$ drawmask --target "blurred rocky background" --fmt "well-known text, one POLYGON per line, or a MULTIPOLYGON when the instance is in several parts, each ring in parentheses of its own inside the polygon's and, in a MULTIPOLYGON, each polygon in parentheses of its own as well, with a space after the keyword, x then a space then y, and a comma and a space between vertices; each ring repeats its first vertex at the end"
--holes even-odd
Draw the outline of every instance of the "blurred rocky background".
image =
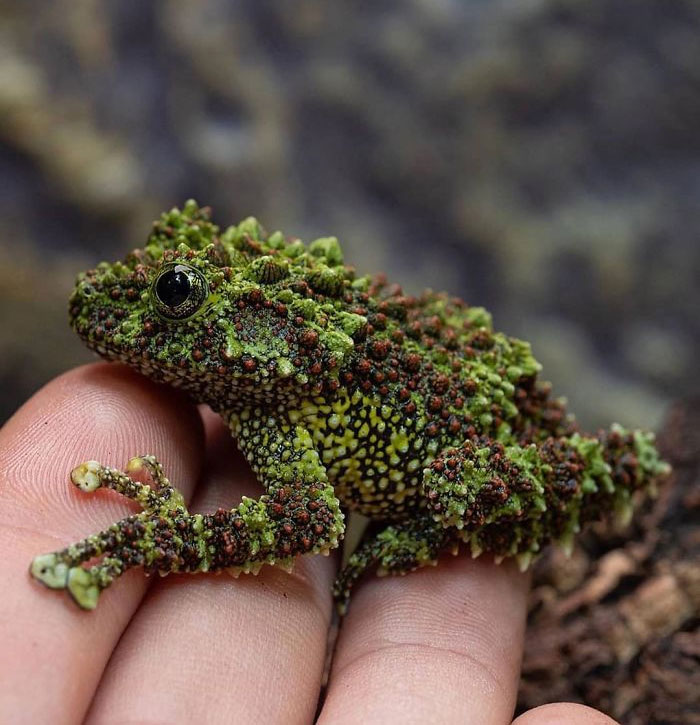
POLYGON ((347 247, 347 258, 362 271, 385 270, 412 292, 426 286, 443 288, 493 310, 498 327, 531 340, 547 374, 587 426, 610 422, 658 426, 668 401, 698 389, 700 278, 700 7, 694 0, 363 0, 350 3, 207 0, 203 2, 60 0, 51 3, 5 0, 0 11, 0 421, 50 376, 90 358, 66 326, 66 300, 75 272, 139 245, 159 212, 192 196, 212 206, 221 225, 255 213, 267 227, 306 238, 335 233, 347 247))

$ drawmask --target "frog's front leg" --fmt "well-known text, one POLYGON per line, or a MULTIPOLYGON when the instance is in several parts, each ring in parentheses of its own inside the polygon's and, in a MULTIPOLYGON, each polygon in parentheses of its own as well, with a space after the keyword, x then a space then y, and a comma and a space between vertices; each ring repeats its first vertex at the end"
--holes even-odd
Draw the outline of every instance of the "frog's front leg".
POLYGON ((327 553, 338 545, 344 534, 344 517, 338 500, 308 430, 301 425, 292 422, 283 414, 275 415, 259 408, 230 416, 229 424, 241 450, 267 492, 257 500, 244 499, 238 508, 230 512, 218 512, 207 525, 215 533, 214 542, 210 543, 213 567, 231 569, 235 575, 238 571, 257 571, 263 563, 290 565, 294 557, 301 554, 327 553), (239 516, 246 517, 246 527, 241 526, 239 516))
POLYGON ((130 516, 97 533, 56 552, 38 556, 33 560, 30 571, 33 576, 50 588, 67 589, 74 599, 82 608, 93 609, 97 604, 100 592, 127 569, 136 566, 146 566, 149 570, 168 571, 187 567, 197 556, 197 551, 191 551, 192 545, 200 546, 197 540, 202 517, 193 517, 187 512, 182 495, 172 487, 157 460, 152 456, 147 455, 130 459, 125 473, 103 465, 95 461, 88 461, 75 468, 71 474, 71 481, 84 492, 91 493, 100 488, 109 488, 139 503, 143 509, 142 513, 130 516), (150 475, 152 485, 142 483, 132 477, 145 471, 150 475), (82 565, 93 560, 94 564, 87 569, 82 565))
POLYGON ((31 567, 32 575, 51 588, 66 588, 81 607, 91 609, 96 607, 100 592, 131 566, 144 566, 149 573, 213 571, 225 569, 256 572, 265 563, 290 563, 297 554, 324 552, 337 545, 343 531, 343 519, 340 507, 306 431, 290 424, 277 426, 271 417, 264 426, 264 436, 259 434, 260 423, 240 426, 241 447, 247 454, 268 492, 256 500, 244 498, 239 506, 229 511, 221 509, 211 515, 189 514, 182 497, 167 481, 159 464, 150 456, 133 459, 128 468, 129 474, 146 467, 155 486, 140 484, 128 475, 92 461, 81 465, 72 474, 72 481, 87 493, 106 486, 139 502, 144 508, 142 513, 128 517, 105 530, 57 552, 36 557, 31 567), (93 560, 94 564, 87 569, 84 564, 93 560))

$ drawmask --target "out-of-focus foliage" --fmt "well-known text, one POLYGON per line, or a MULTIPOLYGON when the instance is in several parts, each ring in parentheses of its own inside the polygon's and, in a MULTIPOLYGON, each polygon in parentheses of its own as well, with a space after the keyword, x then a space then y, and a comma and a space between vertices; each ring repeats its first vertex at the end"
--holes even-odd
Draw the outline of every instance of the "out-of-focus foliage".
POLYGON ((13 1, 0 6, 0 310, 0 420, 46 378, 87 357, 66 327, 65 303, 74 272, 139 245, 159 211, 192 196, 212 205, 222 224, 256 213, 267 225, 300 236, 338 234, 359 271, 384 270, 412 292, 426 286, 445 288, 493 310, 498 327, 531 340, 546 372, 587 425, 617 421, 653 427, 668 399, 697 388, 700 294, 700 6, 692 0, 428 0, 338 3, 207 0, 199 3, 77 0, 38 3, 13 1))

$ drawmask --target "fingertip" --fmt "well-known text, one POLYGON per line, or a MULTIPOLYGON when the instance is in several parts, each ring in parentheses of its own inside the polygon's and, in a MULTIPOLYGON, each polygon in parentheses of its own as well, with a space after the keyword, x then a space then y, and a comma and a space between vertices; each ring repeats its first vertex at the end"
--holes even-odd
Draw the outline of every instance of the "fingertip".
POLYGON ((587 706, 576 703, 553 703, 537 707, 521 715, 513 721, 513 725, 560 725, 564 722, 568 725, 618 725, 616 721, 599 711, 587 706))
POLYGON ((496 638, 503 633, 502 621, 524 620, 527 591, 529 587, 529 577, 520 573, 511 560, 495 566, 492 558, 485 556, 473 560, 461 552, 458 556, 442 555, 436 567, 426 567, 402 576, 377 577, 370 575, 359 586, 351 602, 346 624, 354 626, 354 620, 364 622, 368 618, 382 616, 388 626, 399 621, 403 634, 426 638, 433 625, 452 642, 452 636, 447 630, 457 629, 463 638, 470 629, 478 629, 481 636, 496 638))
POLYGON ((443 557, 435 568, 428 567, 402 577, 370 578, 363 582, 350 604, 350 610, 341 630, 324 715, 330 721, 344 722, 342 712, 352 712, 351 702, 361 697, 370 703, 363 716, 367 722, 395 721, 404 716, 418 722, 421 717, 447 723, 468 721, 503 722, 512 715, 519 673, 525 617, 528 580, 511 562, 496 566, 486 558, 474 560, 462 555, 443 557))

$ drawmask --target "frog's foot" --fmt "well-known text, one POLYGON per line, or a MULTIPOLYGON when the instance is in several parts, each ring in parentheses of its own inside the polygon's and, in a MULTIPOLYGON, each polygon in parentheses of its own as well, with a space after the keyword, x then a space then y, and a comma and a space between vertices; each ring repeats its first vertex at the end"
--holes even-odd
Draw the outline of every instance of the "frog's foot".
POLYGON ((101 560, 100 564, 85 569, 81 564, 72 565, 62 555, 63 551, 34 557, 30 570, 33 577, 50 588, 57 589, 67 589, 74 600, 81 608, 90 610, 96 608, 101 591, 125 570, 126 566, 124 561, 119 558, 106 556, 101 560))
POLYGON ((161 465, 154 456, 146 455, 132 458, 127 464, 126 473, 104 466, 96 461, 87 461, 74 468, 71 474, 71 482, 85 492, 90 493, 100 488, 109 488, 139 503, 145 511, 154 511, 163 507, 184 506, 184 500, 181 494, 173 487, 165 476, 161 465), (153 486, 136 481, 132 477, 143 473, 146 472, 153 482, 153 486))
POLYGON ((93 609, 97 605, 99 594, 127 569, 136 566, 146 566, 149 571, 158 571, 162 574, 179 570, 194 570, 200 566, 202 558, 202 543, 197 535, 201 530, 201 516, 190 516, 185 507, 182 496, 167 481, 158 462, 150 455, 130 460, 127 469, 133 476, 145 469, 150 475, 154 486, 134 480, 127 474, 91 461, 81 464, 71 474, 72 482, 83 491, 91 492, 101 488, 110 488, 138 502, 144 509, 142 513, 130 516, 104 530, 58 551, 38 556, 31 562, 30 573, 34 578, 53 589, 67 589, 78 605, 85 609, 93 609))
POLYGON ((347 564, 339 574, 334 585, 333 593, 338 609, 342 615, 346 612, 352 588, 366 572, 376 568, 378 576, 405 574, 426 565, 435 565, 440 553, 451 548, 455 554, 458 550, 458 544, 452 532, 435 523, 430 517, 422 517, 410 523, 389 526, 374 537, 363 542, 351 556, 347 564))
POLYGON ((100 592, 129 567, 145 564, 146 559, 143 547, 147 539, 147 517, 143 514, 126 518, 101 532, 88 537, 62 550, 37 556, 31 564, 30 572, 33 577, 51 589, 67 589, 78 605, 85 609, 93 609, 97 604, 100 592), (86 568, 84 564, 92 560, 97 562, 86 568))

